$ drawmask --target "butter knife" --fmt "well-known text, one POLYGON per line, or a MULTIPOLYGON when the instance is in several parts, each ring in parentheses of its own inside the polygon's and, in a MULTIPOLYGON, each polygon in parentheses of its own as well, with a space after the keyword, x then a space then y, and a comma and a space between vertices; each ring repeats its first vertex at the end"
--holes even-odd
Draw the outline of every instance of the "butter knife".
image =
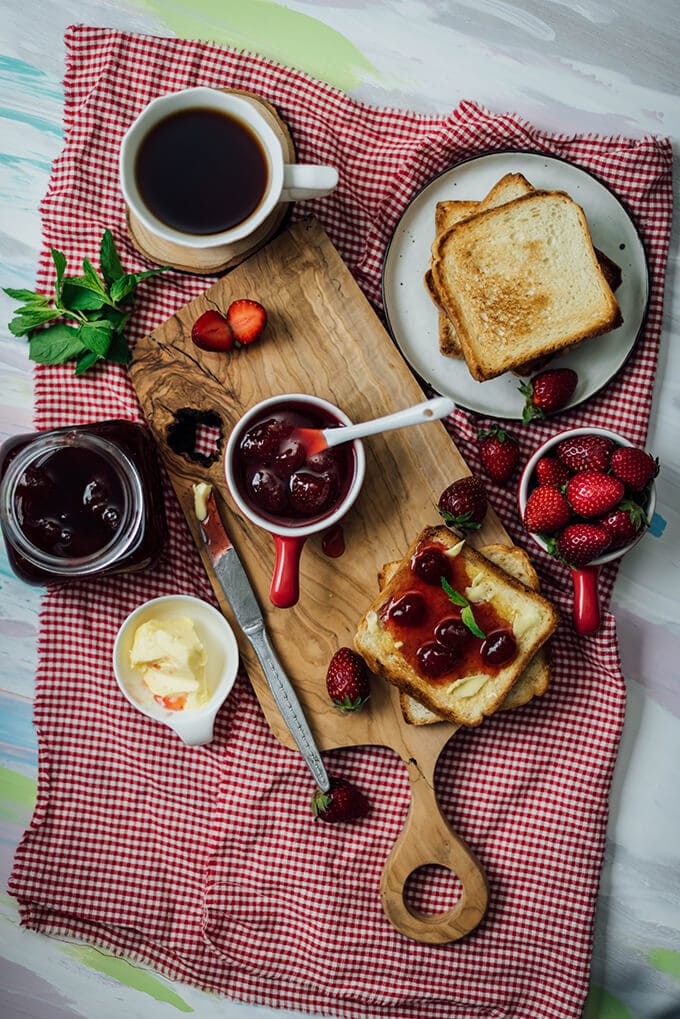
POLYGON ((212 487, 204 482, 193 485, 195 511, 215 575, 239 625, 252 647, 260 663, 267 683, 283 719, 312 774, 322 791, 329 791, 330 781, 319 751, 299 700, 272 646, 267 633, 262 612, 244 567, 227 533, 220 515, 212 487))

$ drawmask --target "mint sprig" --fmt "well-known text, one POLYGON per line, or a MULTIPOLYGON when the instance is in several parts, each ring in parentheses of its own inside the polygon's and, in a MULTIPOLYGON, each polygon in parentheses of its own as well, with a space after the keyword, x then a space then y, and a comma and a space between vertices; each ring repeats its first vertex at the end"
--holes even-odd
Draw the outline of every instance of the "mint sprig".
POLYGON ((131 357, 124 331, 131 315, 133 295, 139 283, 168 270, 168 266, 136 273, 127 273, 121 263, 111 232, 107 229, 103 234, 100 247, 100 274, 89 259, 83 259, 81 276, 66 276, 66 257, 60 250, 50 249, 56 272, 54 298, 25 289, 4 288, 5 294, 21 303, 9 325, 10 332, 17 337, 27 336, 29 341, 29 358, 39 364, 51 365, 75 361, 75 375, 81 375, 102 359, 126 365, 131 357))
POLYGON ((457 606, 462 607, 461 620, 466 627, 477 637, 482 640, 486 638, 485 634, 478 625, 475 619, 472 608, 468 600, 451 586, 443 576, 441 579, 441 585, 450 600, 457 606))

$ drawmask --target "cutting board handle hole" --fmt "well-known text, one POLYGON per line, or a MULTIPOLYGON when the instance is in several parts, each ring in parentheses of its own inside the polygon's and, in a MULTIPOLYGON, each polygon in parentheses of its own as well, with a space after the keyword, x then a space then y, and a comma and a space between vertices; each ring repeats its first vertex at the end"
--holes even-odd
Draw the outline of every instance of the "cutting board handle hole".
POLYGON ((212 410, 200 410, 192 408, 181 408, 174 413, 173 418, 167 429, 167 444, 173 452, 203 466, 208 467, 216 461, 221 455, 224 442, 223 422, 219 414, 212 410))
POLYGON ((404 886, 403 895, 406 907, 415 914, 435 915, 455 909, 463 894, 463 885, 455 873, 448 868, 438 864, 426 864, 415 869, 409 876, 404 886))

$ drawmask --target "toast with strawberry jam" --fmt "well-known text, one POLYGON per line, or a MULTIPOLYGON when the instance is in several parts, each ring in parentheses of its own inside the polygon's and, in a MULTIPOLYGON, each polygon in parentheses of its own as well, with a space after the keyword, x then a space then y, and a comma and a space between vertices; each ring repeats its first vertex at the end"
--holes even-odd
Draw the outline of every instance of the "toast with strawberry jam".
MULTIPOLYGON (((549 641, 545 643, 535 654, 515 684, 501 703, 498 710, 505 711, 525 705, 534 698, 542 696, 548 690, 550 675, 549 641)), ((518 546, 510 546, 495 544, 478 549, 482 555, 533 590, 539 591, 538 576, 527 553, 518 546)), ((441 717, 428 709, 408 694, 401 692, 400 697, 400 704, 403 716, 408 723, 416 725, 424 725, 444 721, 441 717)), ((383 589, 398 567, 399 562, 385 564, 379 573, 379 588, 383 589)))
POLYGON ((558 626, 558 616, 553 604, 480 554, 445 526, 428 527, 420 533, 360 622, 353 642, 370 669, 439 717, 461 725, 476 726, 502 705, 534 657, 558 626))

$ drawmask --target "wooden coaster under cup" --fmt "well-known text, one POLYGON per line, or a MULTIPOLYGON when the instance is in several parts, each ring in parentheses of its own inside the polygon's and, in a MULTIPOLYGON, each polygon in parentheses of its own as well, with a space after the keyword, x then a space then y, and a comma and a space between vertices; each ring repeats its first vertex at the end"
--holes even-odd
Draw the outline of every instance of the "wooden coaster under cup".
MULTIPOLYGON (((284 224, 289 214, 292 203, 281 203, 250 236, 227 246, 216 248, 192 248, 156 237, 143 225, 126 205, 126 226, 129 237, 136 249, 155 264, 170 266, 178 270, 198 274, 214 275, 223 273, 239 264, 270 240, 284 224)), ((233 93, 260 107, 262 113, 279 139, 286 164, 296 162, 295 146, 290 131, 272 104, 255 94, 235 89, 226 88, 219 90, 233 93)))

